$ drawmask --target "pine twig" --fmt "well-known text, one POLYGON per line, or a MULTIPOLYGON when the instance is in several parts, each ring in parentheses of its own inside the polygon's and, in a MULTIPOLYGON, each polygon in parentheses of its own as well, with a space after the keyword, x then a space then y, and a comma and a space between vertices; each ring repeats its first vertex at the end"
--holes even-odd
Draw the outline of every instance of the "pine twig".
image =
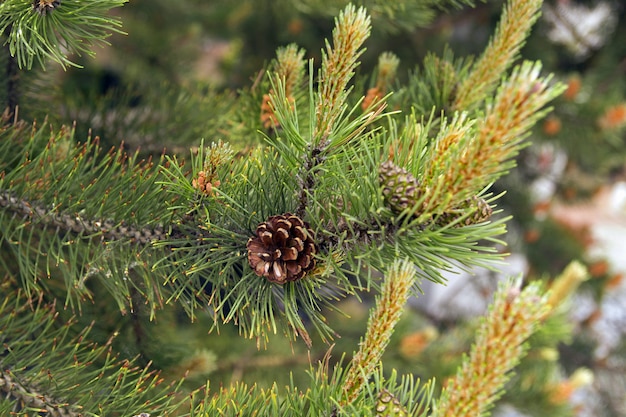
POLYGON ((333 48, 327 43, 327 50, 323 55, 318 94, 315 110, 315 122, 312 135, 312 139, 299 176, 302 184, 298 197, 299 204, 296 212, 299 216, 303 215, 308 204, 308 195, 315 186, 315 170, 324 160, 324 152, 328 146, 329 138, 337 121, 343 113, 348 94, 347 86, 358 64, 357 59, 364 50, 361 46, 370 34, 370 18, 363 7, 356 10, 354 6, 349 4, 336 20, 336 25, 333 31, 333 48))
POLYGON ((313 135, 314 143, 318 149, 323 149, 335 123, 343 111, 347 96, 346 88, 358 64, 357 59, 363 51, 360 47, 369 36, 370 30, 370 18, 363 7, 356 10, 354 5, 349 5, 338 17, 336 26, 333 32, 333 39, 334 49, 327 45, 327 50, 323 57, 317 105, 315 114, 316 118, 315 129, 313 135))
POLYGON ((81 414, 68 408, 68 404, 59 401, 47 395, 43 394, 36 388, 20 382, 15 378, 10 371, 7 372, 0 370, 0 392, 3 392, 5 397, 16 403, 22 405, 19 411, 32 410, 36 410, 50 417, 79 417, 81 414))
MULTIPOLYGON (((292 106, 295 101, 295 97, 294 93, 301 82, 304 74, 304 58, 305 50, 299 48, 294 43, 282 48, 277 49, 277 59, 274 70, 279 83, 283 82, 283 92, 284 96, 292 106)), ((261 121, 265 129, 281 127, 277 121, 274 113, 276 96, 276 93, 272 87, 268 93, 263 95, 261 107, 261 121)))
POLYGON ((432 156, 423 172, 423 178, 431 180, 427 187, 429 194, 424 206, 437 207, 438 211, 445 211, 449 205, 469 198, 494 181, 514 165, 514 158, 522 146, 522 142, 533 125, 543 114, 542 108, 564 90, 562 85, 550 85, 550 77, 540 78, 540 63, 525 62, 516 68, 508 79, 502 83, 493 101, 488 104, 484 117, 479 119, 477 125, 463 114, 455 118, 445 127, 433 147, 432 156), (447 201, 442 208, 440 201, 447 201), (444 198, 437 193, 445 193, 444 198))
POLYGON ((516 57, 524 42, 532 26, 539 16, 543 0, 509 0, 503 11, 502 18, 491 41, 479 59, 474 65, 471 72, 458 87, 454 107, 458 110, 466 110, 485 99, 491 92, 497 82, 516 57))
POLYGON ((432 417, 478 417, 487 415, 487 411, 501 394, 504 385, 510 376, 510 372, 519 362, 526 350, 524 344, 550 309, 547 298, 541 295, 538 285, 531 284, 522 291, 514 286, 501 285, 496 294, 488 315, 478 330, 476 339, 469 356, 465 358, 456 376, 449 381, 436 406, 432 417))
POLYGON ((36 220, 48 227, 58 228, 86 236, 100 234, 104 240, 129 240, 144 245, 156 240, 166 239, 167 235, 162 226, 152 227, 138 227, 124 223, 117 225, 111 220, 102 221, 82 218, 78 215, 73 215, 66 213, 58 213, 41 204, 16 197, 8 190, 0 190, 0 207, 12 211, 16 215, 27 219, 36 220))
POLYGON ((346 405, 354 401, 369 377, 379 365, 381 358, 393 332, 395 326, 401 317, 404 306, 408 298, 411 286, 414 284, 415 274, 414 266, 409 262, 396 261, 389 269, 386 275, 375 309, 371 312, 365 337, 361 342, 359 350, 354 356, 344 380, 342 404, 346 405))

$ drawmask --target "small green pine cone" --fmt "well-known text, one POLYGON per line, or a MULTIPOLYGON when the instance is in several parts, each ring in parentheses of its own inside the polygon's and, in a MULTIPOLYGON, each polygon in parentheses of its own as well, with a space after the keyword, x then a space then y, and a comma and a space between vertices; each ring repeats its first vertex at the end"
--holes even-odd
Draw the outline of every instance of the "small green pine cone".
POLYGON ((482 198, 475 196, 465 201, 457 208, 448 212, 445 212, 438 217, 436 221, 437 225, 445 225, 454 222, 463 216, 469 208, 475 210, 462 221, 456 224, 457 227, 466 226, 483 222, 488 220, 492 214, 492 207, 482 198))
POLYGON ((390 161, 386 161, 379 167, 379 182, 383 188, 382 191, 385 202, 394 212, 399 213, 406 209, 414 206, 419 200, 422 195, 420 182, 409 172, 405 169, 397 166, 390 161))
POLYGON ((382 389, 379 393, 377 397, 376 413, 375 416, 378 417, 408 417, 408 413, 402 406, 396 397, 392 393, 385 389, 382 389))

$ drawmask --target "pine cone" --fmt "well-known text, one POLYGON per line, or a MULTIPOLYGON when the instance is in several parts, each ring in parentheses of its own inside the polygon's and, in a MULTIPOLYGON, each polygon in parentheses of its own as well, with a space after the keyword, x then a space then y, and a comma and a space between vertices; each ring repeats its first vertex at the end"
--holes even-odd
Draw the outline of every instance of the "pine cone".
POLYGON ((385 389, 382 389, 379 393, 377 397, 376 413, 375 416, 378 417, 408 417, 408 412, 402 406, 399 401, 392 393, 385 389))
POLYGON ((492 209, 488 203, 482 198, 481 198, 475 196, 465 201, 458 209, 447 212, 445 212, 437 219, 436 223, 440 225, 448 224, 455 221, 464 215, 465 212, 469 209, 476 209, 461 222, 457 223, 456 226, 467 226, 483 222, 488 220, 492 213, 492 209))
POLYGON ((275 283, 282 284, 300 279, 309 271, 315 267, 315 261, 314 256, 317 250, 314 238, 314 233, 307 223, 291 213, 273 216, 258 226, 256 230, 256 236, 249 239, 247 244, 249 264, 258 276, 262 276, 275 283))
POLYGON ((383 188, 382 192, 386 203, 393 211, 399 213, 406 209, 415 205, 421 197, 421 183, 412 174, 405 169, 397 166, 390 161, 386 161, 379 167, 379 181, 383 188))

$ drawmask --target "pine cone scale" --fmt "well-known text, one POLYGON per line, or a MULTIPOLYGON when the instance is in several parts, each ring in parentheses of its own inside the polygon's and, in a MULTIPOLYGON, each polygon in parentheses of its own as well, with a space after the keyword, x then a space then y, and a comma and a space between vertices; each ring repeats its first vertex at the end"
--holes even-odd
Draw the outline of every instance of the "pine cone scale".
POLYGON ((297 259, 299 251, 296 247, 289 247, 291 248, 286 248, 285 252, 282 254, 282 258, 286 261, 292 261, 297 259))
POLYGON ((289 240, 288 245, 294 248, 299 252, 302 252, 304 249, 304 244, 302 239, 297 237, 289 240))

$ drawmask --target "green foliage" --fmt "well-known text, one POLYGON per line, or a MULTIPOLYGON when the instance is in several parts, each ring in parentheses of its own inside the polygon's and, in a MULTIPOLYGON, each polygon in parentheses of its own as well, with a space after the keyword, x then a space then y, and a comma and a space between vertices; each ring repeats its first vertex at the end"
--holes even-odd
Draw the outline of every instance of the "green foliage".
POLYGON ((2 224, 6 232, 1 237, 4 250, 3 265, 31 298, 53 285, 64 283, 60 290, 66 294, 51 292, 64 299, 66 304, 79 310, 82 301, 91 297, 89 281, 96 278, 112 293, 121 311, 127 310, 133 287, 145 296, 150 309, 154 310, 163 298, 160 287, 150 285, 150 264, 139 261, 141 253, 151 257, 144 244, 163 222, 161 216, 167 214, 163 201, 159 201, 159 189, 154 186, 158 176, 149 162, 137 161, 137 155, 129 157, 122 149, 103 153, 95 140, 79 145, 73 144, 71 130, 65 128, 51 133, 46 125, 30 129, 23 123, 3 126, 1 134, 3 151, 9 158, 0 163, 4 173, 0 183, 0 188, 4 189, 2 197, 2 224), (29 224, 24 225, 23 218, 29 218, 29 224), (112 275, 119 277, 113 282, 109 279, 112 275), (108 240, 108 245, 102 245, 103 238, 108 240), (137 230, 138 224, 145 229, 137 230))
POLYGON ((118 359, 110 350, 108 345, 96 346, 89 342, 89 327, 73 338, 70 330, 75 322, 58 323, 58 314, 53 306, 34 301, 30 304, 22 294, 15 293, 6 298, 0 308, 0 339, 3 349, 0 359, 0 386, 4 392, 4 398, 13 402, 10 407, 5 400, 1 407, 21 415, 36 415, 41 411, 51 415, 94 416, 105 414, 111 416, 126 416, 148 410, 165 414, 177 408, 176 387, 166 385, 155 371, 139 367, 131 361, 118 359), (94 390, 93 381, 98 381, 99 390, 94 390))
POLYGON ((43 67, 49 59, 64 66, 77 65, 68 57, 68 53, 82 53, 93 54, 91 47, 95 44, 104 43, 111 31, 120 31, 120 21, 108 15, 109 9, 122 6, 127 0, 110 0, 105 2, 96 0, 83 1, 75 0, 29 2, 17 0, 5 0, 0 5, 0 33, 6 34, 11 55, 15 57, 20 68, 31 69, 35 61, 43 67))
MULTIPOLYGON (((352 3, 368 9, 374 21, 377 29, 393 33, 412 30, 416 27, 423 27, 432 22, 441 10, 448 10, 465 6, 473 6, 477 3, 473 0, 412 0, 392 2, 381 0, 363 0, 352 3)), ((342 0, 309 0, 297 2, 296 7, 307 13, 314 13, 332 16, 337 15, 349 2, 342 0)))

